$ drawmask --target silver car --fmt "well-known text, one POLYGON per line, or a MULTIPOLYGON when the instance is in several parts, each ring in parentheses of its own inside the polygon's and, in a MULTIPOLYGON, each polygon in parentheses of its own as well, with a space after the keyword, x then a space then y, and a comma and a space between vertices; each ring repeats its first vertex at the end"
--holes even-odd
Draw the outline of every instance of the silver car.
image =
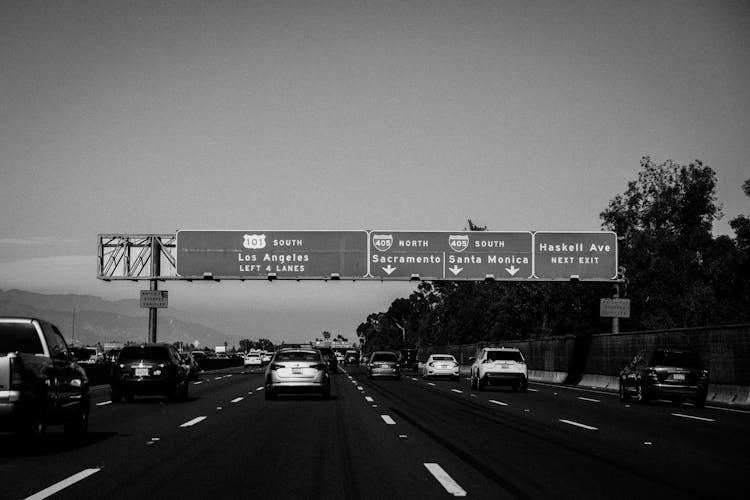
POLYGON ((311 392, 321 394, 324 399, 329 399, 331 392, 330 378, 328 364, 323 358, 320 352, 315 349, 291 348, 286 348, 276 351, 266 368, 265 375, 265 400, 275 399, 279 393, 307 393, 311 392))

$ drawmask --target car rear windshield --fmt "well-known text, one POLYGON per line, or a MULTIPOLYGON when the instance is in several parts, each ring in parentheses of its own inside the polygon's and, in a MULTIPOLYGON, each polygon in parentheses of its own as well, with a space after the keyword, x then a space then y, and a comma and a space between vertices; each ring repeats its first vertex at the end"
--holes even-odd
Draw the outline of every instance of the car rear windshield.
POLYGON ((155 346, 138 346, 136 347, 126 347, 122 350, 118 359, 120 362, 124 362, 144 359, 153 360, 165 360, 169 359, 168 352, 166 348, 155 346))
POLYGON ((397 357, 395 354, 389 353, 375 353, 372 357, 371 361, 376 362, 374 361, 383 362, 397 362, 397 357))
POLYGON ((509 350, 505 351, 487 351, 487 359, 491 361, 512 361, 523 362, 523 357, 519 351, 514 351, 509 350))
POLYGON ((658 351, 655 351, 653 356, 652 363, 654 365, 658 365, 676 367, 700 367, 700 360, 697 354, 693 352, 658 351))
POLYGON ((443 356, 433 356, 433 360, 440 361, 453 361, 456 359, 452 356, 448 356, 447 355, 443 356))
POLYGON ((307 351, 290 351, 288 352, 281 352, 277 353, 275 361, 320 361, 320 356, 317 352, 307 351))
POLYGON ((33 354, 40 354, 44 352, 36 329, 32 323, 0 323, 0 354, 6 354, 10 352, 19 352, 33 354))

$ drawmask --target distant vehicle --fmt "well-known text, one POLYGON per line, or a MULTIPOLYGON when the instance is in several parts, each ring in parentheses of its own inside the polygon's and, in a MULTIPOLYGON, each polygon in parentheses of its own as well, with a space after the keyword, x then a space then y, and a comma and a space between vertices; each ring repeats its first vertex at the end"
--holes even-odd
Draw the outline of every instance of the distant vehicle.
POLYGON ((401 376, 399 364, 399 357, 395 352, 387 351, 377 351, 372 354, 367 365, 368 373, 368 378, 385 377, 393 378, 397 380, 401 380, 401 376))
POLYGON ((310 348, 306 349, 286 348, 276 351, 265 371, 265 398, 268 400, 275 399, 279 393, 294 393, 317 392, 325 399, 329 399, 331 392, 329 369, 328 363, 324 359, 320 350, 310 348))
POLYGON ((488 385, 499 386, 511 386, 514 391, 526 392, 528 387, 527 366, 524 357, 518 348, 485 348, 480 351, 476 358, 472 358, 473 362, 471 369, 471 388, 481 391, 488 385))
POLYGON ((355 365, 359 364, 359 356, 356 350, 347 350, 344 356, 344 359, 343 364, 346 365, 355 365))
POLYGON ((200 369, 197 362, 191 353, 187 351, 179 351, 179 354, 183 362, 188 368, 188 380, 197 380, 199 377, 200 369))
POLYGON ((260 352, 250 352, 245 355, 243 359, 243 363, 244 367, 255 366, 259 367, 263 365, 261 354, 260 352))
POLYGON ((619 376, 619 388, 620 400, 625 402, 631 399, 645 403, 652 399, 668 399, 678 406, 688 398, 696 407, 703 407, 707 396, 709 380, 709 371, 704 368, 699 355, 695 351, 658 348, 649 350, 642 350, 628 363, 624 367, 619 376))
POLYGON ((71 350, 75 356, 78 363, 90 364, 99 362, 104 361, 104 356, 100 353, 96 347, 90 347, 86 346, 84 347, 75 347, 71 348, 71 350))
POLYGON ((412 370, 417 371, 419 367, 419 362, 417 357, 418 353, 417 349, 400 349, 400 359, 399 364, 402 369, 408 369, 412 370))
POLYGON ((338 373, 338 360, 332 348, 328 347, 320 347, 316 350, 320 351, 323 357, 326 361, 329 367, 330 373, 338 373))
POLYGON ((272 355, 273 354, 267 351, 263 351, 261 355, 262 362, 264 365, 270 362, 272 355))
POLYGON ((90 411, 89 380, 84 370, 75 362, 61 333, 56 326, 42 319, 0 317, 0 406, 0 432, 12 432, 32 448, 36 448, 41 444, 47 426, 63 424, 67 434, 76 438, 82 437, 87 431, 90 411))
POLYGON ((459 365, 454 356, 447 354, 431 354, 427 359, 422 368, 422 378, 425 379, 432 377, 449 377, 455 380, 459 380, 459 365))
POLYGON ((117 359, 121 350, 121 348, 115 348, 113 349, 107 350, 104 354, 104 361, 110 363, 114 363, 117 359))
POLYGON ((183 363, 177 351, 172 345, 164 343, 151 343, 138 345, 124 346, 114 366, 110 384, 112 402, 119 403, 123 397, 130 402, 134 395, 163 395, 172 401, 188 399, 188 369, 183 363))

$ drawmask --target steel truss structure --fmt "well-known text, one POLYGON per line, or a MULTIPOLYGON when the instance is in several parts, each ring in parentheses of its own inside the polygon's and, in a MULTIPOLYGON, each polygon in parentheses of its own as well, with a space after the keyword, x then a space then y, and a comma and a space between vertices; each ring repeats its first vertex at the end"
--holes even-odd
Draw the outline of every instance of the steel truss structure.
POLYGON ((183 279, 177 276, 175 255, 176 249, 176 234, 98 234, 98 241, 97 278, 105 281, 118 280, 143 281, 156 280, 178 280, 183 279))

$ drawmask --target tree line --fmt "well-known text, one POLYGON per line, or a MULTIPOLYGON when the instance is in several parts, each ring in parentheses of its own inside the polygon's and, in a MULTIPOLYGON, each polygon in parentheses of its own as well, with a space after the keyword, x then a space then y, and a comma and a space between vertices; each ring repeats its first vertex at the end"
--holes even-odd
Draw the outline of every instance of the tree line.
MULTIPOLYGON (((750 322, 750 218, 739 214, 728 222, 736 236, 712 236, 713 223, 724 215, 716 194, 716 173, 698 160, 683 166, 671 160, 656 164, 650 157, 642 157, 637 179, 629 182, 624 193, 614 197, 600 214, 602 230, 614 231, 618 236, 619 263, 625 283, 615 290, 612 283, 590 282, 460 282, 442 281, 422 282, 409 297, 394 299, 387 311, 372 313, 357 328, 358 337, 365 339, 364 350, 498 341, 572 334, 591 334, 611 331, 611 318, 599 318, 599 301, 617 293, 631 300, 631 317, 620 321, 620 331, 632 331, 742 323, 750 322)), ((487 230, 468 220, 470 231, 487 230)), ((750 198, 749 178, 741 187, 750 198)))

